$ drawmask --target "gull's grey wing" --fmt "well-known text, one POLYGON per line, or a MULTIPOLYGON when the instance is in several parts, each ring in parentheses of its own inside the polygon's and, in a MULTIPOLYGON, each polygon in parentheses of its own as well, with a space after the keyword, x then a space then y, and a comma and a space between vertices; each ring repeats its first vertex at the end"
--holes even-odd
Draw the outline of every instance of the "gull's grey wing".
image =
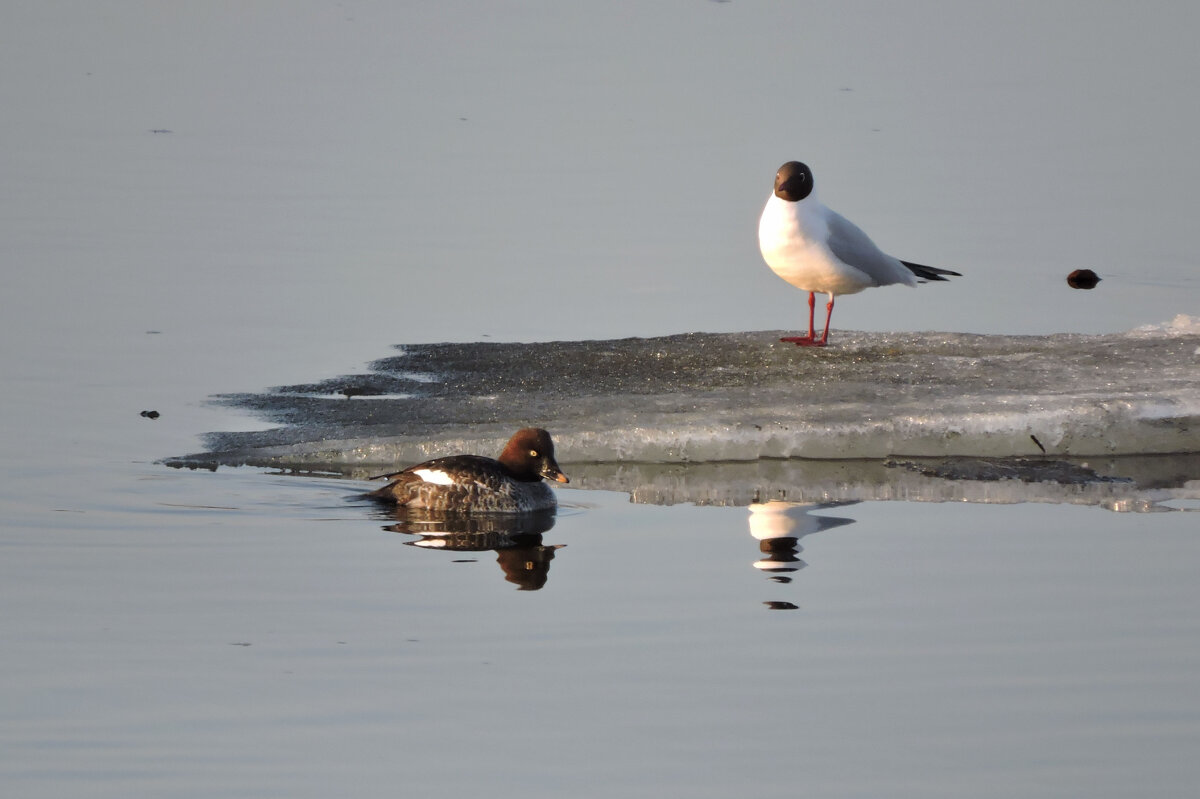
POLYGON ((829 232, 828 245, 833 255, 845 263, 865 273, 879 285, 898 283, 912 284, 914 281, 911 274, 898 259, 888 255, 879 249, 864 231, 838 213, 829 211, 829 232))

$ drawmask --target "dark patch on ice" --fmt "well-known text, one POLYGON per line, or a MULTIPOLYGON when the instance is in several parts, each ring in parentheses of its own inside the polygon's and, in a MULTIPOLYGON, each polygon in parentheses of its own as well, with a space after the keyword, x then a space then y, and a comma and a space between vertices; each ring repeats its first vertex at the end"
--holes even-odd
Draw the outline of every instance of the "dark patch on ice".
POLYGON ((1064 485, 1082 485, 1095 483, 1114 482, 1133 483, 1131 479, 1124 477, 1102 475, 1085 465, 1058 460, 1015 458, 943 458, 945 459, 913 460, 887 459, 884 464, 892 468, 903 468, 928 476, 949 480, 993 481, 1014 480, 1031 483, 1054 483, 1064 485))

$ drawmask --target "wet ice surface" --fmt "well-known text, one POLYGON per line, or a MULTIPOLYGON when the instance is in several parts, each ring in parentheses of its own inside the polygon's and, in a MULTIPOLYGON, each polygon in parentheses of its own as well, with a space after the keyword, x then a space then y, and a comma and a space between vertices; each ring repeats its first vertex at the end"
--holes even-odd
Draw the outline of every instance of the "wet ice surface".
POLYGON ((377 361, 366 374, 219 398, 282 425, 267 431, 209 434, 210 452, 169 460, 170 464, 207 467, 245 464, 366 476, 381 469, 454 452, 495 453, 515 428, 533 423, 552 430, 561 463, 570 463, 575 487, 627 490, 636 500, 659 503, 744 504, 780 498, 809 501, 891 499, 1078 502, 1130 509, 1195 495, 1200 447, 1200 325, 1186 316, 1158 328, 1113 335, 999 336, 839 332, 834 346, 819 351, 778 343, 778 332, 699 334, 578 342, 405 345, 398 356, 377 361))

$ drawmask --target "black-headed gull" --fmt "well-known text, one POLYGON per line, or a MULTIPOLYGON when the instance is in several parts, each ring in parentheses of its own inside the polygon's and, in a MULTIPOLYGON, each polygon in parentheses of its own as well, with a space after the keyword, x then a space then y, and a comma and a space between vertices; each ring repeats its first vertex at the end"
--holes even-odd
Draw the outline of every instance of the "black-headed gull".
POLYGON ((915 286, 918 282, 946 280, 946 276, 962 276, 958 272, 902 261, 881 251, 863 231, 844 217, 822 204, 815 194, 812 171, 802 162, 788 161, 777 170, 773 193, 768 199, 759 223, 759 244, 764 260, 777 275, 794 286, 809 293, 809 335, 780 339, 801 346, 826 346, 835 295, 856 293, 866 288, 896 284, 915 286), (829 294, 824 332, 817 339, 814 328, 815 293, 829 294))

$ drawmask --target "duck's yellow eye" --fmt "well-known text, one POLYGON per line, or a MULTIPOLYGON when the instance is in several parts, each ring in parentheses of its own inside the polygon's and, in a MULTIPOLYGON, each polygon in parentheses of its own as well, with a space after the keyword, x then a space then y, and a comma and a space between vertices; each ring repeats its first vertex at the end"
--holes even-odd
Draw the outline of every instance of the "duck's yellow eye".
POLYGON ((538 457, 539 454, 537 450, 533 449, 531 449, 528 453, 530 457, 538 457))

